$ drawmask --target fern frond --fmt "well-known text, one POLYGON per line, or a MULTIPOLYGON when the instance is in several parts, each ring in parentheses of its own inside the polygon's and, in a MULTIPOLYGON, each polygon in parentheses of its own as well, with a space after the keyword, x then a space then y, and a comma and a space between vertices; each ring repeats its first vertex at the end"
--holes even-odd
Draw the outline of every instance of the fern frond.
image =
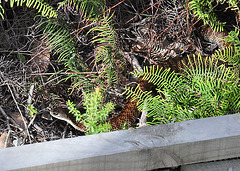
POLYGON ((225 94, 230 98, 229 101, 230 102, 237 102, 235 103, 231 103, 227 105, 225 106, 227 107, 225 107, 227 111, 231 111, 230 110, 234 112, 232 113, 238 113, 240 108, 240 98, 239 94, 240 90, 240 86, 238 84, 235 88, 234 86, 233 93, 228 95, 229 94, 225 94))
POLYGON ((116 48, 117 43, 116 40, 117 35, 114 29, 114 25, 112 23, 112 18, 114 14, 115 13, 109 14, 111 13, 105 13, 102 18, 101 18, 95 21, 97 25, 91 29, 88 33, 93 32, 97 32, 97 35, 92 38, 92 42, 94 43, 96 42, 98 43, 110 45, 111 47, 116 48))
MULTIPOLYGON (((219 31, 223 31, 223 27, 225 24, 218 21, 216 14, 212 11, 213 7, 212 3, 215 1, 215 0, 192 0, 188 3, 190 4, 190 8, 193 12, 198 18, 203 20, 204 24, 204 25, 208 24, 212 27, 214 31, 218 32, 219 31)), ((216 0, 217 1, 219 0, 216 0)))
POLYGON ((41 23, 38 27, 44 27, 43 33, 44 31, 43 38, 41 38, 45 40, 45 42, 50 49, 52 51, 56 54, 59 54, 59 61, 63 61, 64 59, 69 58, 75 55, 76 55, 75 44, 73 37, 74 36, 71 36, 69 27, 63 22, 59 23, 59 21, 55 20, 48 20, 46 21, 41 23))
POLYGON ((170 67, 169 69, 164 69, 161 67, 157 66, 151 66, 150 68, 148 67, 144 67, 144 69, 142 72, 138 70, 135 70, 133 73, 134 76, 140 78, 141 76, 143 80, 147 80, 148 82, 152 83, 158 87, 160 90, 163 86, 164 87, 168 86, 169 88, 172 87, 176 86, 177 82, 179 82, 178 74, 175 73, 170 71, 170 67))
POLYGON ((219 22, 216 15, 212 10, 213 10, 213 3, 220 4, 226 3, 230 6, 227 8, 231 8, 229 9, 237 11, 239 12, 239 1, 237 0, 192 0, 188 3, 190 4, 190 8, 192 9, 194 14, 203 20, 204 24, 208 24, 212 27, 214 31, 219 32, 223 31, 223 28, 226 23, 224 22, 219 22))
POLYGON ((232 59, 234 55, 234 51, 232 46, 228 47, 222 50, 217 50, 212 56, 215 58, 217 58, 225 62, 229 62, 233 60, 232 59))
POLYGON ((235 30, 236 31, 231 31, 228 35, 228 37, 224 40, 230 44, 228 47, 223 50, 219 50, 214 53, 213 56, 214 57, 229 63, 232 65, 237 66, 239 66, 240 62, 240 41, 238 37, 239 37, 239 31, 235 30))
MULTIPOLYGON (((224 111, 225 104, 229 104, 229 98, 224 93, 232 94, 235 86, 236 88, 236 80, 238 79, 231 69, 227 68, 223 65, 218 66, 218 62, 210 58, 206 58, 204 61, 200 61, 201 57, 199 55, 198 60, 194 59, 194 64, 191 64, 192 67, 186 67, 186 68, 183 74, 186 75, 188 82, 191 86, 190 88, 192 92, 196 92, 197 96, 197 100, 195 104, 198 107, 196 111, 205 115, 202 111, 208 111, 208 116, 215 116, 225 114, 230 111, 224 111)), ((230 103, 235 103, 234 101, 230 103)))
POLYGON ((88 33, 93 32, 97 35, 92 38, 92 42, 98 44, 97 48, 95 50, 95 62, 97 65, 102 64, 102 68, 100 70, 102 78, 103 77, 106 79, 108 84, 110 85, 118 80, 118 73, 116 67, 115 61, 117 56, 118 56, 117 41, 116 42, 117 35, 115 31, 112 22, 113 13, 111 16, 109 12, 109 14, 104 14, 101 19, 96 20, 96 26, 91 29, 88 33))
POLYGON ((147 92, 143 92, 139 86, 138 84, 137 87, 133 88, 133 87, 131 88, 127 87, 124 92, 125 93, 122 93, 127 95, 127 98, 131 98, 131 101, 133 101, 137 100, 137 103, 139 110, 142 110, 144 105, 144 102, 147 98, 147 100, 152 98, 151 91, 147 92))
POLYGON ((4 18, 3 13, 4 15, 4 10, 1 4, 0 2, 0 15, 2 18, 3 20, 4 18))
POLYGON ((71 30, 72 29, 68 27, 68 24, 60 20, 48 20, 40 24, 38 27, 44 28, 43 31, 43 38, 42 38, 46 44, 53 53, 58 55, 58 61, 64 63, 66 69, 67 67, 66 72, 72 73, 66 77, 62 79, 61 80, 61 81, 65 81, 70 79, 72 83, 71 88, 72 92, 69 93, 71 94, 75 89, 79 89, 83 88, 87 90, 93 90, 94 85, 91 81, 91 78, 95 77, 94 76, 94 74, 88 77, 87 78, 85 74, 81 74, 82 71, 86 71, 87 69, 86 65, 83 62, 80 58, 76 50, 75 45, 76 44, 75 40, 71 34, 70 35, 71 30))
MULTIPOLYGON (((42 16, 50 18, 57 18, 57 11, 53 9, 54 8, 42 0, 9 0, 10 5, 11 9, 16 3, 17 6, 21 6, 25 3, 28 8, 33 8, 37 9, 39 13, 41 13, 42 16)), ((7 2, 8 2, 8 0, 4 0, 7 2)))
POLYGON ((228 0, 229 6, 231 9, 232 10, 240 11, 239 10, 239 0, 228 0))
POLYGON ((95 50, 95 62, 96 64, 101 66, 98 72, 100 72, 99 79, 98 79, 94 81, 98 81, 102 79, 106 80, 106 83, 111 86, 114 83, 118 81, 118 73, 116 68, 115 59, 116 57, 114 52, 111 47, 100 45, 95 50))

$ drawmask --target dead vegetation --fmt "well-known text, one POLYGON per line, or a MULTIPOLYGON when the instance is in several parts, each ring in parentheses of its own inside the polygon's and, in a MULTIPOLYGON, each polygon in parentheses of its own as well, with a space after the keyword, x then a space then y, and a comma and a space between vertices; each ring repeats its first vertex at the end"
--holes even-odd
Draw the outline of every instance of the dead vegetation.
MULTIPOLYGON (((0 21, 0 114, 0 148, 54 140, 64 138, 69 138, 82 135, 84 134, 76 130, 64 121, 58 120, 49 115, 49 106, 64 106, 66 101, 70 100, 76 103, 78 108, 84 111, 82 104, 82 89, 70 89, 74 80, 68 80, 64 82, 60 82, 60 80, 67 77, 68 73, 62 71, 66 66, 62 63, 58 61, 58 56, 45 42, 43 38, 43 29, 36 27, 42 22, 46 20, 42 17, 38 17, 34 18, 34 10, 23 7, 15 7, 11 8, 5 2, 5 19, 0 21)), ((113 19, 115 28, 117 35, 117 45, 122 56, 122 61, 118 60, 114 61, 116 66, 120 66, 117 71, 119 80, 113 89, 109 89, 108 94, 104 97, 116 104, 115 111, 112 115, 115 116, 121 111, 126 101, 124 96, 121 95, 126 85, 134 85, 135 80, 129 72, 136 68, 140 69, 144 66, 156 65, 170 58, 179 58, 191 54, 209 55, 217 49, 221 48, 216 41, 207 40, 202 33, 202 21, 196 18, 190 11, 187 1, 175 0, 170 1, 166 0, 155 1, 151 0, 114 0, 107 2, 107 6, 114 14, 113 19)), ((91 43, 92 35, 87 33, 91 28, 81 15, 72 9, 59 9, 59 16, 63 16, 63 20, 69 24, 73 31, 72 33, 76 39, 76 49, 80 59, 86 67, 90 67, 84 73, 87 79, 91 73, 101 71, 101 65, 97 66, 94 65, 94 48, 98 45, 91 43)), ((218 14, 225 13, 232 16, 225 29, 229 31, 235 28, 239 30, 239 19, 233 11, 219 8, 218 14)), ((51 1, 53 6, 59 2, 51 1)))

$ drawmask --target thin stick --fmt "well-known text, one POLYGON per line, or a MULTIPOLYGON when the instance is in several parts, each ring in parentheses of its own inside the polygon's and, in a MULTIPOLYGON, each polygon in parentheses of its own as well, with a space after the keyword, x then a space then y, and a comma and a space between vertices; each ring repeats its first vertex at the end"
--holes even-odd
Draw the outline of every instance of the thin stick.
POLYGON ((112 9, 124 2, 126 0, 123 0, 121 1, 110 8, 105 11, 106 12, 108 12, 112 9))
POLYGON ((14 95, 8 83, 5 84, 7 85, 12 96, 18 110, 24 123, 25 128, 27 133, 27 135, 29 138, 30 143, 31 143, 31 139, 27 125, 25 121, 22 113, 19 107, 14 95))
POLYGON ((11 131, 11 129, 9 121, 11 118, 9 118, 7 114, 5 112, 1 106, 0 105, 0 110, 2 114, 3 114, 7 121, 5 122, 7 122, 8 132, 7 136, 5 140, 4 148, 8 147, 7 146, 8 141, 11 131))
MULTIPOLYGON (((99 74, 99 72, 62 72, 57 74, 64 75, 68 75, 73 74, 71 75, 78 74, 99 74)), ((37 76, 44 75, 42 76, 47 75, 53 75, 57 73, 33 73, 29 75, 37 76)))
POLYGON ((33 83, 30 87, 30 88, 27 101, 27 105, 30 106, 32 102, 32 97, 34 88, 34 84, 33 83))
POLYGON ((31 120, 28 125, 28 128, 31 126, 37 115, 36 113, 31 120))
POLYGON ((0 105, 0 110, 2 114, 3 114, 7 121, 5 122, 7 122, 8 130, 10 130, 10 126, 9 121, 10 119, 1 106, 0 105))
POLYGON ((159 3, 161 3, 162 0, 159 1, 155 3, 151 6, 144 10, 139 14, 136 15, 125 23, 124 25, 125 25, 140 15, 146 11, 154 6, 159 3))
POLYGON ((183 14, 184 14, 187 9, 188 11, 189 6, 187 6, 187 8, 182 11, 182 13, 177 16, 168 26, 168 27, 164 29, 156 39, 155 42, 159 39, 166 30, 168 30, 168 29, 175 21, 176 20, 183 14))
POLYGON ((5 141, 4 148, 6 148, 8 143, 8 141, 10 134, 11 130, 9 130, 5 141))

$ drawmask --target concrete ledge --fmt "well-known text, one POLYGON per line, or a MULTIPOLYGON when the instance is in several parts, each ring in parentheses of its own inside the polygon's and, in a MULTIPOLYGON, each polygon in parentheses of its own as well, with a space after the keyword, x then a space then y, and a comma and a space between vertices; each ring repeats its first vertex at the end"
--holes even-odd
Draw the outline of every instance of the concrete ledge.
POLYGON ((227 160, 219 161, 204 163, 195 164, 187 165, 181 167, 181 171, 239 171, 240 169, 240 159, 234 159, 232 160, 227 160))
POLYGON ((132 130, 119 131, 94 135, 80 137, 69 139, 57 140, 55 141, 9 148, 0 150, 0 170, 52 170, 72 170, 93 171, 97 170, 106 171, 137 171, 171 167, 195 163, 231 158, 240 157, 240 114, 231 115, 188 121, 173 124, 159 125, 132 130))

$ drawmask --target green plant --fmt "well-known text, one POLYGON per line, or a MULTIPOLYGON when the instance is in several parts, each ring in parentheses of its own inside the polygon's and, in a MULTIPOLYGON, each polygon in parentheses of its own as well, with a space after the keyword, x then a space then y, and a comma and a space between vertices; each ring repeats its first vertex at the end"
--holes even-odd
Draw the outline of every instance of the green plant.
POLYGON ((88 32, 89 37, 93 36, 91 40, 92 44, 95 46, 94 51, 94 56, 95 58, 94 63, 87 64, 83 64, 83 59, 78 55, 77 50, 77 43, 76 37, 79 35, 71 35, 70 32, 77 32, 72 28, 65 22, 59 19, 52 20, 52 19, 43 23, 38 27, 44 27, 44 34, 43 38, 48 46, 54 53, 59 55, 59 62, 63 62, 65 66, 64 71, 71 73, 61 80, 64 81, 71 79, 72 83, 71 89, 83 89, 86 91, 93 91, 93 87, 97 86, 101 86, 107 89, 111 88, 117 83, 118 79, 118 72, 117 68, 119 64, 120 59, 117 44, 117 35, 114 29, 113 24, 112 18, 113 14, 107 13, 104 12, 105 8, 105 1, 97 0, 93 1, 93 0, 74 1, 68 0, 61 3, 60 2, 60 6, 66 7, 70 6, 81 13, 85 18, 92 27, 88 32), (86 78, 86 72, 88 75, 86 78))
POLYGON ((90 93, 84 93, 84 97, 85 96, 83 105, 86 110, 87 111, 83 114, 77 109, 75 108, 75 104, 74 104, 68 100, 67 103, 69 109, 72 114, 76 117, 76 121, 79 121, 83 123, 89 131, 87 134, 96 134, 102 132, 106 132, 110 130, 111 126, 110 124, 106 122, 107 118, 108 117, 110 112, 114 109, 114 105, 110 102, 105 104, 102 103, 103 96, 101 92, 100 93, 100 88, 96 88, 94 92, 90 93))
POLYGON ((54 54, 59 54, 59 56, 58 58, 60 62, 70 58, 76 55, 75 42, 72 35, 70 33, 71 29, 69 25, 64 21, 60 19, 50 20, 50 19, 43 22, 39 25, 36 27, 40 27, 44 28, 43 30, 43 34, 42 38, 50 50, 54 52, 54 54))
POLYGON ((216 116, 238 112, 240 109, 240 96, 239 98, 240 88, 238 83, 239 77, 237 71, 233 68, 228 68, 223 64, 218 66, 218 60, 210 58, 203 59, 201 56, 196 57, 194 56, 192 60, 189 58, 188 65, 184 64, 185 66, 181 73, 171 72, 169 68, 164 70, 160 67, 152 66, 149 70, 146 66, 143 71, 135 71, 133 74, 137 77, 142 77, 142 79, 152 83, 157 87, 158 95, 154 96, 148 91, 144 92, 139 89, 139 85, 136 89, 131 88, 127 88, 124 93, 133 98, 138 99, 138 103, 137 104, 140 110, 149 111, 147 116, 150 120, 147 124, 155 124, 171 122, 175 122, 192 119, 216 116))
MULTIPOLYGON (((24 3, 28 8, 33 8, 37 9, 39 13, 41 13, 42 16, 52 18, 57 18, 57 11, 53 9, 54 8, 42 0, 9 0, 10 5, 11 9, 14 5, 19 6, 23 6, 24 3)), ((1 16, 3 20, 4 19, 3 12, 4 14, 4 10, 1 4, 2 3, 0 0, 0 16, 1 16)), ((5 2, 8 2, 8 0, 5 0, 5 2)))
POLYGON ((29 111, 29 114, 32 118, 34 115, 35 114, 39 113, 37 112, 39 111, 35 110, 33 105, 29 105, 31 106, 27 106, 27 107, 29 111))
POLYGON ((238 32, 237 29, 235 31, 231 31, 228 35, 228 36, 225 40, 228 44, 229 42, 229 46, 223 50, 218 50, 213 56, 226 62, 228 62, 235 66, 239 66, 240 62, 240 45, 239 34, 239 30, 238 32))
POLYGON ((57 74, 61 72, 66 72, 70 73, 64 78, 60 80, 62 81, 66 81, 69 79, 73 80, 72 81, 72 91, 76 88, 83 88, 90 89, 92 90, 94 85, 91 81, 90 77, 85 77, 85 74, 81 74, 87 71, 87 67, 80 58, 80 57, 77 52, 76 45, 76 39, 71 33, 74 29, 65 21, 61 19, 50 19, 43 22, 39 25, 38 24, 38 28, 44 28, 43 30, 43 34, 42 38, 50 50, 54 54, 58 55, 58 62, 63 63, 66 67, 55 74, 57 74))
POLYGON ((117 69, 115 61, 117 56, 119 56, 119 54, 117 44, 117 35, 113 27, 112 21, 113 13, 112 15, 108 14, 106 16, 105 12, 100 20, 99 18, 96 22, 96 26, 92 28, 88 33, 93 32, 97 33, 97 35, 93 37, 92 42, 98 44, 95 50, 95 64, 98 65, 102 66, 99 70, 101 74, 101 79, 105 79, 107 84, 111 84, 116 82, 117 80, 117 69))
POLYGON ((214 11, 212 10, 217 6, 212 4, 216 3, 214 4, 220 4, 227 3, 232 10, 238 10, 239 12, 239 6, 238 8, 239 3, 238 0, 191 0, 189 1, 190 7, 193 11, 193 12, 198 18, 203 20, 204 24, 209 24, 214 30, 215 31, 223 31, 223 26, 226 24, 223 22, 219 22, 217 17, 214 11))
POLYGON ((2 18, 3 19, 4 19, 3 12, 4 14, 4 10, 1 4, 0 5, 0 15, 2 18))

